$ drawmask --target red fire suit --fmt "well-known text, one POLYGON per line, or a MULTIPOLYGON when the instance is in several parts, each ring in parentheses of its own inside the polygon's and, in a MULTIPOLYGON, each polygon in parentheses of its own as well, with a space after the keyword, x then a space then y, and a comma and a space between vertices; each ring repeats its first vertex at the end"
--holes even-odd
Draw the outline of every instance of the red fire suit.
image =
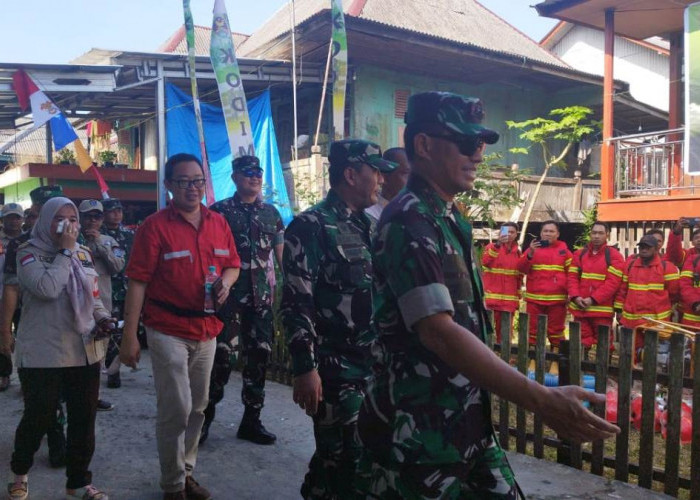
POLYGON ((520 294, 523 278, 522 274, 517 269, 518 261, 522 254, 516 242, 506 245, 495 243, 491 243, 486 246, 482 255, 483 278, 486 308, 494 312, 494 324, 497 341, 501 341, 501 311, 514 313, 519 309, 520 294))
POLYGON ((575 252, 568 273, 568 280, 569 308, 575 320, 581 324, 581 342, 584 347, 590 347, 597 343, 597 335, 598 327, 602 325, 608 326, 612 330, 613 306, 615 297, 620 287, 624 270, 624 258, 617 249, 605 245, 594 253, 593 248, 591 244, 575 252), (579 308, 573 300, 577 297, 593 299, 593 304, 585 309, 579 308))
POLYGON ((519 260, 517 269, 526 276, 526 287, 525 298, 527 305, 526 310, 529 315, 529 343, 534 343, 536 339, 537 319, 538 315, 546 315, 548 318, 547 335, 552 346, 557 346, 564 337, 564 325, 566 317, 567 287, 567 272, 572 260, 572 254, 563 241, 555 241, 551 246, 536 249, 531 259, 527 251, 519 260))
POLYGON ((694 311, 695 306, 700 303, 700 256, 697 252, 692 255, 688 254, 685 260, 680 277, 680 290, 683 313, 682 323, 693 327, 700 328, 700 314, 694 311))

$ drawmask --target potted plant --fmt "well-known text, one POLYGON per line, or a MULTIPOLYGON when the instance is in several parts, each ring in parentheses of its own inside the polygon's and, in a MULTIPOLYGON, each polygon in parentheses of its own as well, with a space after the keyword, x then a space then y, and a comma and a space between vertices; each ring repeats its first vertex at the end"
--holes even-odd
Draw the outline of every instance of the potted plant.
POLYGON ((103 167, 110 168, 114 168, 114 161, 117 157, 117 153, 109 150, 99 152, 98 157, 101 162, 103 167))
POLYGON ((63 165, 71 165, 76 164, 76 159, 73 151, 67 148, 64 148, 57 152, 56 157, 58 164, 63 165))

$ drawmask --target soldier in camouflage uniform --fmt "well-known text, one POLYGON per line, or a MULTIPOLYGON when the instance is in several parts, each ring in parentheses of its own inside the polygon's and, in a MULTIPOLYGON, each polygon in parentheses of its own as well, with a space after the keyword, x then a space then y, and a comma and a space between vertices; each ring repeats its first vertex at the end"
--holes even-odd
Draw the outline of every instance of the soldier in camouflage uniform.
POLYGON ((232 178, 236 186, 236 193, 232 197, 213 204, 210 208, 224 216, 230 226, 241 261, 240 276, 231 290, 227 304, 219 313, 225 325, 222 334, 217 337, 217 349, 210 382, 209 404, 205 412, 205 419, 200 439, 201 444, 207 439, 211 423, 215 416, 215 406, 224 397, 224 386, 228 382, 238 346, 245 360, 242 376, 242 399, 245 410, 237 435, 241 439, 245 439, 258 444, 274 444, 276 436, 266 430, 260 420, 261 410, 264 404, 266 371, 269 362, 274 331, 272 305, 273 292, 267 278, 268 267, 273 264, 271 257, 273 253, 281 264, 284 228, 280 214, 273 205, 262 202, 261 197, 263 171, 257 157, 247 155, 234 159, 232 178))
MULTIPOLYGON (((101 233, 114 239, 123 253, 124 261, 128 263, 129 256, 133 245, 134 231, 123 226, 123 207, 119 199, 110 198, 102 201, 104 212, 104 222, 101 228, 101 233)), ((107 380, 107 388, 121 388, 119 351, 123 330, 119 329, 111 336, 105 360, 108 375, 107 380)), ((119 321, 122 321, 128 280, 123 269, 111 277, 112 291, 112 316, 119 321)))
POLYGON ((482 159, 484 144, 497 142, 498 134, 479 125, 484 113, 480 101, 446 93, 430 92, 411 96, 406 116, 405 145, 412 169, 407 188, 384 209, 373 247, 373 323, 379 335, 375 348, 376 373, 360 411, 358 429, 364 446, 357 484, 360 498, 447 499, 518 498, 518 490, 511 470, 495 438, 490 419, 489 390, 538 414, 561 435, 578 440, 608 437, 616 428, 586 410, 579 400, 601 402, 605 399, 576 387, 547 388, 529 380, 500 360, 483 342, 489 326, 483 302, 483 287, 472 247, 472 228, 453 203, 454 195, 473 188, 477 165, 482 159))
POLYGON ((297 216, 285 232, 284 264, 285 282, 281 307, 282 320, 292 360, 294 377, 294 401, 313 418, 316 448, 301 490, 302 496, 307 499, 350 498, 360 450, 356 432, 357 415, 370 371, 370 351, 373 335, 370 329, 371 303, 371 256, 369 252, 372 224, 364 210, 375 203, 383 180, 381 172, 392 172, 397 165, 382 159, 378 145, 366 141, 346 140, 331 143, 329 177, 331 188, 325 200, 297 216))

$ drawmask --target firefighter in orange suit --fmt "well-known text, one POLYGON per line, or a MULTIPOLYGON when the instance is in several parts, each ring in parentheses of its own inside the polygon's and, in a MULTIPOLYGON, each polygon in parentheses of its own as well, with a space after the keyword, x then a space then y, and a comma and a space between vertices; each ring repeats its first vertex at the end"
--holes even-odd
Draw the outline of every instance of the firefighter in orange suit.
POLYGON ((700 328, 700 228, 697 228, 692 231, 691 240, 694 247, 687 252, 680 278, 680 288, 681 302, 683 313, 682 323, 695 328, 700 328))
POLYGON ((501 313, 505 311, 512 314, 511 321, 519 307, 520 291, 522 284, 522 275, 517 269, 518 262, 522 254, 517 244, 517 224, 510 222, 506 222, 501 227, 498 240, 487 245, 484 250, 482 256, 483 278, 485 294, 485 301, 487 309, 493 311, 494 319, 494 324, 497 342, 501 342, 501 313))
MULTIPOLYGON (((638 244, 639 252, 636 258, 628 259, 623 277, 623 281, 615 301, 614 305, 619 314, 618 319, 622 326, 633 329, 649 321, 649 319, 666 321, 670 320, 673 304, 679 300, 680 296, 679 272, 677 267, 669 261, 661 259, 658 253, 657 242, 653 235, 647 234, 641 238, 638 244)), ((635 342, 635 351, 639 350, 643 344, 642 335, 637 335, 635 342)))
POLYGON ((603 222, 596 221, 591 228, 589 245, 575 252, 568 273, 569 308, 574 318, 581 326, 581 342, 585 349, 589 349, 593 345, 597 343, 597 332, 599 326, 608 326, 612 330, 612 321, 614 314, 613 306, 616 295, 621 285, 624 269, 624 259, 618 250, 607 245, 607 239, 609 235, 609 227, 603 222))
MULTIPOLYGON (((536 337, 538 315, 546 315, 548 319, 547 334, 551 345, 554 350, 558 350, 559 343, 564 337, 567 297, 567 272, 572 260, 572 255, 565 242, 558 240, 560 234, 558 222, 551 220, 543 222, 540 238, 532 241, 529 249, 519 260, 517 268, 526 276, 526 287, 525 298, 527 306, 526 310, 529 315, 529 340, 532 345, 535 341, 536 337)), ((550 372, 557 373, 559 368, 554 363, 550 372)))

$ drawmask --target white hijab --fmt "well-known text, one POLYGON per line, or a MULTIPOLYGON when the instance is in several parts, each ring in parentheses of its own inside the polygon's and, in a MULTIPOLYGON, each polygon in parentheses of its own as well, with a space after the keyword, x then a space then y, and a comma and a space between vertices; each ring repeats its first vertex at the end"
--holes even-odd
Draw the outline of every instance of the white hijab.
MULTIPOLYGON (((94 279, 87 276, 80 261, 75 253, 79 247, 77 242, 73 249, 69 279, 66 287, 75 317, 77 331, 82 335, 88 334, 93 326, 94 299, 93 295, 94 279)), ((57 197, 49 200, 43 205, 38 218, 32 230, 29 244, 47 252, 57 252, 58 248, 52 239, 51 228, 52 222, 57 212, 66 205, 71 205, 77 217, 78 213, 77 207, 70 199, 63 197, 57 197)))

